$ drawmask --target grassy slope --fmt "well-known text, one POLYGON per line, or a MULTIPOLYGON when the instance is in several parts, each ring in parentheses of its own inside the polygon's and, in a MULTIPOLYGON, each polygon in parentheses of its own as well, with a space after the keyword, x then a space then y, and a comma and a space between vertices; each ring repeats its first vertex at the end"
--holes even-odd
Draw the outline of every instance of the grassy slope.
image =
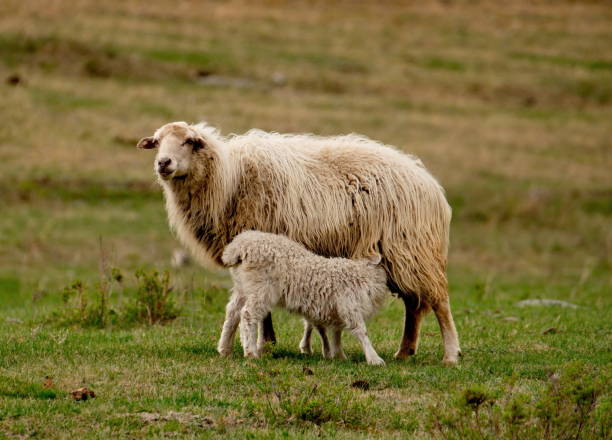
POLYGON ((363 6, 270 3, 256 8, 239 3, 151 4, 58 1, 41 9, 38 2, 9 1, 0 6, 0 78, 18 73, 25 82, 15 87, 2 82, 0 190, 4 199, 0 227, 0 435, 20 435, 108 437, 109 433, 136 436, 173 433, 198 436, 250 433, 275 436, 357 435, 426 436, 421 419, 431 403, 445 404, 470 382, 503 387, 510 375, 518 376, 518 388, 535 397, 545 386, 549 372, 572 360, 582 360, 601 373, 610 363, 610 220, 612 191, 609 174, 612 109, 612 15, 605 3, 515 3, 503 9, 484 3, 363 6), (389 364, 385 369, 368 368, 354 340, 346 338, 350 363, 298 356, 299 319, 276 314, 280 342, 272 358, 257 362, 218 358, 213 350, 223 316, 224 296, 206 293, 211 284, 229 285, 225 274, 192 268, 173 272, 177 285, 198 287, 181 298, 186 313, 169 327, 122 330, 82 330, 42 324, 42 318, 58 307, 61 288, 77 276, 89 282, 97 279, 98 239, 102 237, 115 265, 131 270, 144 265, 165 268, 175 244, 166 227, 162 202, 151 173, 152 154, 134 151, 135 141, 169 120, 198 120, 204 117, 227 133, 255 128, 333 134, 357 131, 418 154, 445 186, 454 209, 450 271, 452 299, 465 357, 457 369, 443 369, 437 325, 431 316, 426 321, 419 355, 405 363, 390 360, 400 336, 401 306, 394 300, 369 324, 374 344, 389 364), (277 402, 308 395, 316 383, 318 403, 340 411, 320 427, 283 415, 277 402), (539 297, 566 299, 583 306, 580 310, 515 308, 516 300, 539 297), (210 417, 214 427, 184 415, 147 424, 134 414, 144 411, 163 414, 173 411, 210 417), (65 392, 84 384, 92 387, 100 397, 81 405, 71 401, 65 392), (218 87, 199 83, 196 77, 211 74, 247 80, 237 86, 218 87), (58 394, 54 400, 40 388, 45 376, 52 376, 58 394), (365 393, 348 386, 355 379, 369 380, 372 389, 365 393), (314 376, 303 376, 304 364, 314 369, 314 376), (275 84, 274 73, 282 73, 284 85, 275 84), (559 328, 560 333, 541 335, 549 327, 559 328))

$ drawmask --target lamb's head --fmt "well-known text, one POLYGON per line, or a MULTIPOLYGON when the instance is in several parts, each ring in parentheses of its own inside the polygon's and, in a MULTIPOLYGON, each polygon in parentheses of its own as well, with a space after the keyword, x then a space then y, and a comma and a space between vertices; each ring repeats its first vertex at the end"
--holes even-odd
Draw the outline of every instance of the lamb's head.
POLYGON ((154 169, 158 176, 163 180, 170 180, 176 178, 183 178, 189 175, 193 156, 206 147, 206 142, 200 133, 195 129, 184 122, 173 122, 165 125, 158 129, 153 136, 143 138, 138 142, 137 147, 144 149, 158 149, 154 164, 154 169))

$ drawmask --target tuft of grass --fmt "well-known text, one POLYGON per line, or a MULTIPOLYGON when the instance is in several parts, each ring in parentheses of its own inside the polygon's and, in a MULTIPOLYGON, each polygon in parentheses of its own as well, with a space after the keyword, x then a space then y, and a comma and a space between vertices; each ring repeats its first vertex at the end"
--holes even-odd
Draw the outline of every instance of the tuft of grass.
POLYGON ((179 310, 175 304, 172 294, 173 289, 170 285, 170 276, 168 272, 160 273, 154 270, 148 271, 141 269, 135 272, 137 285, 134 293, 128 286, 123 286, 124 276, 119 269, 113 268, 108 275, 103 273, 99 281, 92 286, 85 285, 82 281, 78 280, 64 288, 62 296, 63 306, 58 310, 53 311, 46 321, 61 326, 71 326, 103 328, 111 326, 126 326, 142 324, 148 325, 165 324, 175 319, 179 314, 179 310), (122 291, 115 291, 115 287, 121 287, 122 291))
POLYGON ((362 429, 372 425, 377 415, 371 411, 366 416, 367 400, 356 399, 354 395, 337 386, 322 385, 310 382, 306 382, 297 387, 293 384, 281 384, 276 381, 271 381, 267 388, 262 386, 265 402, 261 411, 266 422, 279 427, 290 425, 332 425, 346 427, 354 429, 362 429))

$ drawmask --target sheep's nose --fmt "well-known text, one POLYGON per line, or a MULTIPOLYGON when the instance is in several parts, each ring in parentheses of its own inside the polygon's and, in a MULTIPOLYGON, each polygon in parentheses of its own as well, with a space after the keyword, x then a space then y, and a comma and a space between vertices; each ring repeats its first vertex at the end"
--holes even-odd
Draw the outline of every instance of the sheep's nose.
POLYGON ((169 158, 158 159, 158 165, 159 169, 163 169, 167 168, 170 164, 172 160, 169 158))

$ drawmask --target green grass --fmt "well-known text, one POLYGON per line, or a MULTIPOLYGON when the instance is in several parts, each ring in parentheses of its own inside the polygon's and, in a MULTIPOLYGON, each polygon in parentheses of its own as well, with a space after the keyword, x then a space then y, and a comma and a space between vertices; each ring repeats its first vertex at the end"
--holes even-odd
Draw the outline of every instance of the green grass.
POLYGON ((604 2, 539 4, 520 2, 503 9, 483 2, 359 4, 271 3, 262 8, 246 3, 205 2, 183 8, 172 2, 155 2, 142 9, 129 3, 60 2, 41 13, 37 2, 9 0, 0 13, 0 119, 0 195, 0 437, 82 438, 227 438, 543 438, 551 404, 566 422, 556 420, 551 438, 573 437, 582 410, 588 415, 583 438, 610 438, 611 293, 610 222, 612 199, 610 146, 612 21, 604 2), (347 362, 324 360, 316 339, 314 356, 300 355, 301 320, 280 310, 273 314, 279 342, 262 360, 243 360, 238 341, 231 358, 221 359, 215 351, 230 286, 227 272, 195 266, 170 268, 170 255, 179 246, 168 229, 162 196, 152 174, 153 153, 135 150, 136 141, 168 121, 205 119, 229 134, 254 127, 282 132, 311 132, 324 135, 360 132, 418 155, 446 189, 453 211, 449 273, 451 299, 464 355, 456 369, 443 367, 439 327, 431 314, 425 321, 418 355, 404 362, 392 360, 401 335, 403 305, 392 298, 368 324, 373 344, 388 364, 383 368, 369 367, 356 341, 346 334, 347 362), (145 325, 127 312, 137 294, 134 273, 141 268, 170 272, 178 317, 162 325, 145 325), (107 300, 118 317, 102 321, 74 318, 74 303, 62 301, 63 288, 80 279, 95 293, 102 253, 108 267, 122 268, 126 288, 115 287, 107 300), (581 308, 516 307, 518 300, 547 297, 572 302, 581 308), (204 85, 197 78, 208 73, 240 80, 249 87, 204 85), (96 398, 75 402, 69 392, 84 386, 96 391, 96 398), (351 386, 355 381, 368 382, 368 391, 351 386), (15 74, 22 80, 15 86, 4 80, 15 74))

